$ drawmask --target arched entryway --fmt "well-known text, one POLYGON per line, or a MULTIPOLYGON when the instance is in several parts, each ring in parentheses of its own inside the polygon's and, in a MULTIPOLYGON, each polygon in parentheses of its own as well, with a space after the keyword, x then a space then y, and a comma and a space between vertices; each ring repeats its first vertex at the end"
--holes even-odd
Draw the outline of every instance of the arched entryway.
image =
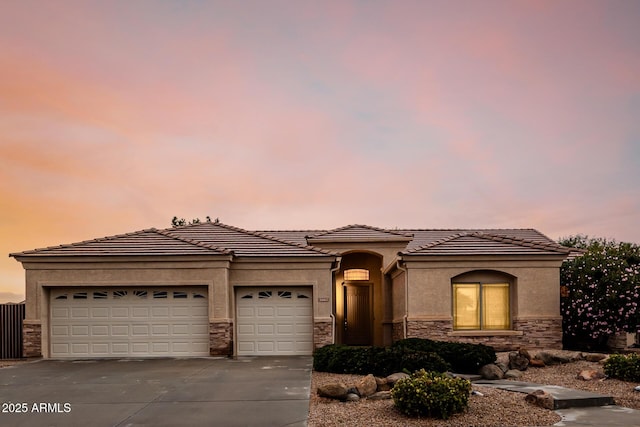
POLYGON ((377 254, 366 252, 350 252, 342 255, 341 269, 336 272, 335 281, 336 322, 337 326, 336 334, 337 342, 349 345, 369 345, 382 344, 382 324, 381 320, 383 316, 382 295, 382 257, 377 254))

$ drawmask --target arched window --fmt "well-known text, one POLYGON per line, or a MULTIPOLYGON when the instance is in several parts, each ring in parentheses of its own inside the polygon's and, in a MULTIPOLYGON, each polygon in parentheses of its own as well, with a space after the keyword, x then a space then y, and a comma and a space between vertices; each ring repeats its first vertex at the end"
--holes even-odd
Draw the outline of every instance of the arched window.
POLYGON ((453 310, 453 324, 454 330, 505 330, 511 328, 511 289, 513 280, 510 276, 499 272, 482 271, 473 272, 458 276, 452 279, 453 310))
POLYGON ((344 281, 368 281, 370 276, 369 275, 369 270, 363 269, 349 269, 344 271, 344 281))

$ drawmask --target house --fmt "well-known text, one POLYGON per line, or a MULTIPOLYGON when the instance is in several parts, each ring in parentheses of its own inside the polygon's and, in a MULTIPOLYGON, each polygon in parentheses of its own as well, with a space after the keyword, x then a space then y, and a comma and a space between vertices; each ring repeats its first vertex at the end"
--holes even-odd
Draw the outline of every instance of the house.
POLYGON ((160 230, 150 229, 76 243, 9 254, 22 264, 26 272, 26 318, 24 322, 24 354, 28 357, 62 358, 245 355, 310 355, 314 349, 330 343, 357 345, 387 345, 406 336, 490 344, 499 350, 519 348, 561 348, 562 336, 559 308, 559 267, 570 251, 533 229, 442 230, 417 229, 391 230, 356 224, 325 231, 249 231, 214 221, 160 230))

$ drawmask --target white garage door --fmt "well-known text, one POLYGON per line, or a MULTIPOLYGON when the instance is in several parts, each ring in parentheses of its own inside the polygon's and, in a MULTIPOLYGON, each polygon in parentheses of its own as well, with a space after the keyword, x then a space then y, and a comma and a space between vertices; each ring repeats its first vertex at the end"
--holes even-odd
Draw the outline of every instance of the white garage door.
POLYGON ((236 292, 237 342, 238 355, 311 355, 313 350, 313 315, 312 292, 311 288, 298 287, 292 288, 285 287, 281 288, 263 287, 259 288, 238 288, 236 292))
POLYGON ((186 287, 172 288, 125 287, 119 288, 91 288, 55 289, 51 291, 50 316, 51 358, 111 357, 209 356, 209 344, 208 300, 206 288, 186 287))

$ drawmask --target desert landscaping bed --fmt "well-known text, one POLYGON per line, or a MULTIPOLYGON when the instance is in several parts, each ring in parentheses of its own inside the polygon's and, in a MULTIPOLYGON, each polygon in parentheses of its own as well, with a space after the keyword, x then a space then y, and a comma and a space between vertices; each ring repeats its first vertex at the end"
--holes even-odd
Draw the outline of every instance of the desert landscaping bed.
MULTIPOLYGON (((524 400, 525 394, 500 390, 473 385, 473 389, 483 395, 470 395, 468 411, 454 416, 447 420, 425 419, 413 419, 405 416, 395 409, 392 400, 369 400, 365 399, 355 402, 342 402, 317 396, 317 386, 333 382, 342 382, 346 384, 355 384, 362 376, 355 375, 343 375, 321 372, 313 372, 312 377, 309 422, 309 427, 334 426, 475 426, 550 426, 560 421, 561 417, 555 412, 531 405, 524 400)), ((592 369, 603 371, 600 363, 581 360, 571 363, 535 368, 531 367, 524 371, 518 381, 560 386, 614 396, 616 405, 640 409, 640 393, 633 390, 637 384, 611 379, 585 381, 575 378, 583 370, 592 369)))

